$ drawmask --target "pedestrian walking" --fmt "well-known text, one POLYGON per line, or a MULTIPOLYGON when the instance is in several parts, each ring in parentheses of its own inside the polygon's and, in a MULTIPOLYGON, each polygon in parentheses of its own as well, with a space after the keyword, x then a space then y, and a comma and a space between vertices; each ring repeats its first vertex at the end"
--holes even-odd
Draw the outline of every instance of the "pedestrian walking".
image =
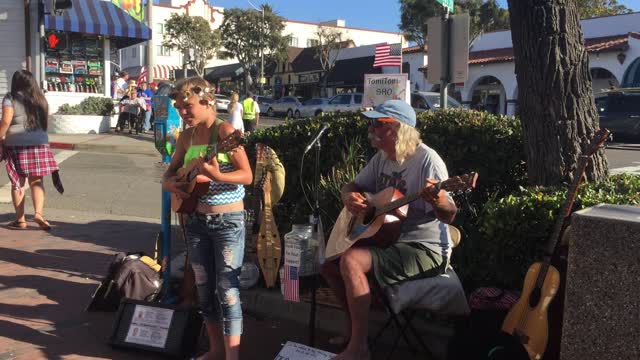
POLYGON ((240 274, 244 257, 245 217, 243 200, 245 193, 244 186, 252 183, 252 172, 244 148, 240 145, 229 151, 216 154, 206 163, 202 157, 236 130, 228 123, 217 118, 213 86, 198 76, 179 81, 171 95, 179 114, 189 127, 178 138, 175 151, 168 169, 163 176, 163 188, 183 198, 189 197, 177 179, 176 171, 193 160, 198 162, 199 175, 207 177, 210 181, 207 193, 199 198, 196 211, 185 216, 187 244, 197 290, 198 303, 205 321, 209 340, 209 351, 198 359, 219 359, 238 360, 243 323, 240 294, 240 274))
POLYGON ((46 231, 50 230, 51 226, 44 216, 43 212, 45 199, 45 193, 43 177, 52 174, 54 186, 62 194, 64 190, 59 175, 59 168, 49 147, 47 131, 48 119, 48 103, 37 83, 30 72, 25 70, 20 70, 13 74, 11 82, 11 91, 4 98, 2 102, 2 119, 0 125, 0 137, 1 153, 0 158, 6 162, 6 168, 11 184, 11 196, 17 219, 8 224, 9 229, 22 230, 28 227, 25 217, 25 183, 28 179, 34 210, 34 215, 32 219, 41 229, 46 231))
POLYGON ((240 130, 244 133, 243 112, 243 106, 240 106, 238 102, 239 100, 239 96, 237 92, 233 92, 230 98, 231 100, 228 106, 228 114, 229 112, 228 122, 236 129, 240 130))
POLYGON ((243 117, 244 128, 246 132, 253 132, 258 127, 260 114, 260 109, 258 104, 253 98, 253 93, 249 92, 247 98, 244 99, 242 103, 243 105, 243 117))

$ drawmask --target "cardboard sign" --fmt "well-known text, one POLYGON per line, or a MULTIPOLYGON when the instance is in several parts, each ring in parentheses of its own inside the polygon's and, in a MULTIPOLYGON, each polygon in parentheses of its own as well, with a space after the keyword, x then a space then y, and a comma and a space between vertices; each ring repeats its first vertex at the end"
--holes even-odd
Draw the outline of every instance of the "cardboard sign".
POLYGON ((407 100, 409 88, 408 83, 408 74, 365 74, 364 83, 364 98, 362 101, 362 107, 374 107, 382 103, 387 100, 395 99, 400 100, 407 100))
POLYGON ((282 349, 275 358, 274 360, 328 360, 334 357, 335 354, 324 351, 317 349, 301 344, 289 341, 288 341, 282 349))

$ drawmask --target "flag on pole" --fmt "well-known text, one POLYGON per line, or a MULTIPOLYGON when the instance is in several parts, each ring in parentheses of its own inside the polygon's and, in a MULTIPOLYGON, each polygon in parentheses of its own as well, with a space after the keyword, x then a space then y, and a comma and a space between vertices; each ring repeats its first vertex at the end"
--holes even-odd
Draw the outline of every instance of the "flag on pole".
POLYGON ((402 67, 402 54, 401 43, 395 44, 380 44, 376 45, 375 51, 375 55, 373 68, 391 66, 402 67))
POLYGON ((284 265, 281 269, 280 273, 281 277, 281 289, 285 300, 291 301, 298 302, 300 301, 299 294, 299 286, 298 267, 286 265, 284 265))

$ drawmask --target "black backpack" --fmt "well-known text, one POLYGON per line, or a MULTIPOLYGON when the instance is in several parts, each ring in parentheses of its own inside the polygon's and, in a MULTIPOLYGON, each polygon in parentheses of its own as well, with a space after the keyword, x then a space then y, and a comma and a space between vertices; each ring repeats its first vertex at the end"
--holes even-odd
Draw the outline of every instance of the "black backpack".
POLYGON ((109 266, 107 275, 92 296, 92 300, 88 306, 86 311, 116 311, 120 303, 121 299, 125 298, 152 302, 158 300, 162 285, 162 281, 160 275, 160 265, 156 263, 153 259, 140 252, 134 253, 125 253, 121 252, 114 255, 114 259, 109 266))

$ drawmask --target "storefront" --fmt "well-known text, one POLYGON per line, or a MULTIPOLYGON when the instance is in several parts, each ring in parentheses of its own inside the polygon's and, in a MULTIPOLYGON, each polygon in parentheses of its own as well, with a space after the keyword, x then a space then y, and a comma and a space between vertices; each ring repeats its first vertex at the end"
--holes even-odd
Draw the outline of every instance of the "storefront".
POLYGON ((330 88, 333 88, 333 94, 336 94, 350 92, 362 92, 364 89, 364 75, 381 73, 381 68, 373 68, 374 59, 373 55, 368 57, 360 57, 336 61, 334 68, 329 75, 327 83, 330 88))
MULTIPOLYGON (((44 24, 46 40, 41 52, 40 75, 52 113, 63 103, 76 104, 90 96, 111 96, 111 60, 113 51, 150 39, 151 33, 149 28, 109 1, 97 0, 72 0, 72 8, 58 15, 50 14, 45 6, 44 24)), ((37 41, 38 34, 33 34, 37 41)))
POLYGON ((243 92, 244 86, 244 71, 240 63, 233 63, 231 64, 223 65, 204 69, 204 79, 214 86, 215 86, 218 93, 228 94, 233 91, 238 91, 243 92))

